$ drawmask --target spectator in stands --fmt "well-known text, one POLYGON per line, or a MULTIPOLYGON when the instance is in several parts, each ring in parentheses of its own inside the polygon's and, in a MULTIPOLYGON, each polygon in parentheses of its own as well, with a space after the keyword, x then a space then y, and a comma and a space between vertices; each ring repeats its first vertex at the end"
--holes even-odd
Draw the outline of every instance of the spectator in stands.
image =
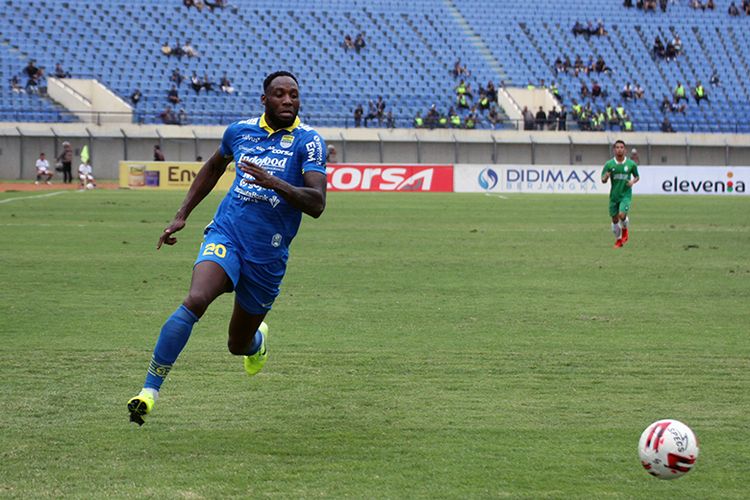
POLYGON ((708 0, 706 4, 706 9, 708 10, 715 11, 715 4, 714 0, 708 0))
POLYGON ((23 73, 27 75, 28 79, 29 78, 37 77, 36 76, 39 70, 34 63, 37 62, 33 59, 31 59, 23 70, 23 73))
POLYGON ((220 83, 220 88, 222 92, 229 94, 231 94, 235 92, 235 90, 231 83, 231 82, 226 73, 222 76, 220 83))
POLYGON ((39 88, 37 76, 38 73, 29 77, 25 87, 25 91, 30 94, 39 94, 39 88))
POLYGON ((379 96, 376 102, 377 118, 379 127, 382 123, 382 122, 385 117, 385 112, 386 104, 382 97, 383 96, 379 96))
POLYGON ((633 3, 632 0, 624 0, 623 5, 626 8, 631 8, 633 7, 633 3))
POLYGON ((351 37, 351 35, 347 34, 346 34, 343 41, 342 45, 346 53, 347 51, 351 49, 353 50, 354 48, 354 43, 351 37))
POLYGON ((459 57, 454 64, 454 67, 452 71, 453 76, 457 78, 464 76, 469 77, 471 74, 466 65, 462 65, 459 57))
POLYGON ((557 126, 558 112, 556 106, 553 106, 552 110, 547 114, 547 121, 546 126, 548 130, 556 130, 557 126))
POLYGON ((191 41, 189 38, 182 47, 182 50, 183 54, 190 58, 197 57, 199 55, 197 50, 192 46, 191 41))
POLYGON ((386 127, 391 129, 395 128, 395 119, 392 113, 393 112, 389 110, 386 114, 385 119, 386 123, 386 127))
POLYGON ((207 91, 205 92, 213 91, 213 83, 206 73, 204 73, 203 81, 202 82, 202 87, 207 91))
POLYGON ((138 104, 142 97, 142 94, 139 88, 136 88, 130 96, 130 99, 134 106, 138 104))
POLYGON ((578 76, 579 72, 583 70, 584 70, 584 65, 580 55, 577 55, 574 64, 574 72, 575 76, 578 76))
POLYGON ((441 113, 438 118, 438 127, 441 128, 448 128, 448 115, 445 115, 441 113))
POLYGON ((171 81, 178 87, 180 87, 182 82, 184 81, 185 77, 180 71, 179 68, 175 68, 172 73, 170 77, 170 81, 171 81))
POLYGON ((524 130, 534 130, 535 118, 532 112, 525 106, 523 107, 522 114, 524 125, 524 130))
POLYGON ((635 99, 641 99, 644 97, 645 91, 640 85, 637 81, 633 89, 633 95, 635 99))
POLYGON ((587 32, 586 28, 583 25, 580 21, 576 20, 576 21, 572 29, 572 31, 573 35, 577 37, 577 36, 586 34, 587 32))
POLYGON ((177 123, 180 125, 185 125, 189 123, 189 119, 185 109, 184 108, 180 108, 180 109, 177 116, 177 123))
POLYGON ((681 54, 683 49, 683 45, 680 37, 677 33, 675 35, 671 42, 677 55, 681 54))
POLYGON ((488 98, 492 103, 496 102, 498 97, 497 92, 497 90, 493 82, 490 80, 487 85, 486 92, 488 98))
POLYGON ((440 118, 440 114, 435 104, 432 104, 427 114, 425 119, 425 123, 431 130, 435 128, 438 124, 439 118, 440 118))
POLYGON ((39 184, 41 180, 46 177, 45 182, 47 184, 51 184, 51 180, 55 174, 50 171, 50 166, 48 161, 46 158, 45 153, 42 152, 36 162, 36 179, 35 184, 39 184))
POLYGON ((603 96, 603 92, 601 87, 599 83, 596 81, 594 81, 592 86, 591 93, 591 97, 594 99, 598 98, 603 96))
POLYGON ((657 3, 656 0, 644 0, 643 4, 643 8, 644 12, 652 11, 655 12, 657 3))
POLYGON ((665 95, 662 101, 661 100, 660 108, 663 114, 664 113, 665 113, 672 110, 672 101, 669 97, 665 95))
POLYGON ((45 66, 40 66, 38 71, 36 77, 38 88, 38 93, 41 95, 47 95, 47 89, 48 91, 47 83, 47 79, 46 75, 45 66))
POLYGON ((731 16, 735 17, 740 16, 740 12, 736 5, 734 1, 730 4, 730 5, 728 9, 728 14, 731 16))
POLYGON ((486 95, 487 94, 483 92, 479 94, 478 108, 479 110, 482 114, 490 108, 490 101, 486 95))
POLYGON ((364 114, 362 105, 358 104, 353 113, 354 124, 355 128, 361 127, 361 123, 363 115, 364 114))
POLYGON ((744 11, 746 15, 750 15, 750 0, 743 0, 743 11, 744 11))
POLYGON ((163 124, 178 124, 177 118, 172 110, 171 106, 167 106, 159 115, 160 118, 163 124))
POLYGON ((201 12, 204 6, 202 1, 200 0, 183 0, 183 5, 189 9, 189 8, 194 7, 200 12, 201 12))
POLYGON ((547 122, 547 116, 544 111, 542 106, 540 106, 536 114, 535 119, 536 130, 544 130, 545 126, 547 122))
POLYGON ((198 76, 194 70, 191 77, 191 86, 196 93, 197 94, 199 94, 201 89, 203 88, 203 84, 199 77, 198 76))
POLYGON ((677 51, 676 48, 672 42, 671 40, 669 43, 668 41, 665 51, 665 56, 664 56, 667 61, 671 61, 675 60, 677 55, 677 51))
POLYGON ((72 183, 72 174, 71 169, 74 153, 71 145, 68 141, 64 141, 62 144, 63 151, 57 156, 56 161, 60 166, 59 168, 63 173, 63 183, 72 183))
POLYGON ((678 82, 673 92, 674 100, 677 104, 681 99, 688 100, 685 89, 681 82, 678 82))
POLYGON ((213 12, 215 8, 219 8, 223 9, 226 6, 227 2, 226 0, 213 0, 215 1, 211 2, 208 0, 204 0, 204 3, 206 7, 208 7, 211 12, 213 12))
POLYGON ((161 162, 165 161, 165 157, 161 149, 160 144, 159 146, 158 144, 154 146, 153 151, 153 161, 161 161, 161 162))
POLYGON ((477 124, 479 120, 477 116, 476 116, 474 112, 470 112, 465 121, 465 125, 464 125, 466 129, 475 129, 477 124))
POLYGON ((172 54, 172 49, 168 41, 165 41, 161 47, 161 51, 163 55, 167 56, 171 56, 172 54))
POLYGON ((561 108, 558 114, 558 121, 557 130, 559 131, 563 131, 567 130, 567 111, 565 107, 561 105, 561 108))
POLYGON ((366 45, 365 38, 365 34, 361 31, 356 37, 354 43, 354 47, 356 52, 359 53, 366 45))
POLYGON ((17 75, 13 75, 11 79, 10 80, 10 86, 11 90, 15 93, 25 93, 25 91, 22 86, 21 88, 20 81, 17 75))
POLYGON ((175 45, 171 50, 171 55, 177 57, 179 60, 184 54, 183 47, 181 43, 177 40, 175 45))
POLYGON ((600 19, 598 22, 595 35, 600 36, 606 36, 609 34, 608 33, 605 28, 603 21, 600 19))
POLYGON ((691 0, 690 5, 690 7, 697 10, 699 9, 703 11, 705 11, 706 6, 699 0, 691 0))
POLYGON ((610 72, 611 70, 606 64, 602 56, 600 55, 597 59, 594 65, 594 68, 597 73, 610 72))
POLYGON ((623 87, 622 91, 621 92, 621 97, 625 100, 629 100, 634 98, 634 92, 630 82, 627 82, 623 87))
POLYGON ((367 129, 369 121, 378 118, 378 113, 377 106, 373 100, 369 100, 368 105, 368 112, 364 119, 364 125, 367 129))
POLYGON ((667 10, 668 4, 668 0, 659 0, 659 5, 662 12, 666 12, 667 10))
POLYGON ((63 69, 63 68, 60 62, 58 62, 55 67, 54 76, 57 78, 61 79, 66 78, 70 78, 71 74, 63 69))
POLYGON ((663 120, 660 127, 662 133, 673 133, 675 132, 669 119, 667 116, 664 116, 663 120))
POLYGON ((720 79, 717 71, 715 70, 714 70, 710 78, 710 84, 715 87, 721 86, 720 85, 720 79))
POLYGON ((665 48, 658 34, 655 38, 654 43, 652 48, 652 52, 654 56, 660 58, 664 58, 665 54, 665 48))
POLYGON ((178 104, 181 102, 176 86, 173 85, 167 96, 168 101, 174 105, 178 104))
MULTIPOLYGON (((497 106, 493 104, 490 108, 487 116, 487 120, 493 130, 494 130, 499 123, 500 123, 501 119, 498 112, 497 106)), ((460 116, 459 119, 460 121, 460 116)))
POLYGON ((581 82, 580 95, 582 99, 584 99, 588 97, 591 93, 585 81, 582 80, 581 82))
POLYGON ((693 90, 693 95, 696 103, 698 106, 703 99, 710 102, 707 95, 705 89, 700 81, 697 81, 695 86, 693 90))

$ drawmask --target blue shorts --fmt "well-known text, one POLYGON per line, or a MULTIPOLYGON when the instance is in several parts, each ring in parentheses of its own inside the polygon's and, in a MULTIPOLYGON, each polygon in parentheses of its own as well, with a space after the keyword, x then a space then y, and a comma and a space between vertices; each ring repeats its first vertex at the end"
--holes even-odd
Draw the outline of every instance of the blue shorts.
POLYGON ((243 310, 251 314, 263 314, 268 312, 280 291, 279 287, 284 276, 287 263, 281 260, 262 264, 254 263, 244 259, 231 239, 215 228, 209 227, 204 234, 204 240, 200 248, 195 264, 206 261, 215 262, 221 266, 233 284, 237 300, 243 310))

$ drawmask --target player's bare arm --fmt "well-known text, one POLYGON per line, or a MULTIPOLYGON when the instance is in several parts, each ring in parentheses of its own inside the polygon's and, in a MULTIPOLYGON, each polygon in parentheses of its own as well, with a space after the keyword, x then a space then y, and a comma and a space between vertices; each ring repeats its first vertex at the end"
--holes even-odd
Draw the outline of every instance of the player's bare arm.
POLYGON ((255 179, 246 181, 265 188, 272 189, 285 199, 289 204, 314 218, 319 218, 325 209, 326 193, 326 176, 318 172, 306 172, 303 176, 305 187, 296 187, 279 178, 272 175, 264 169, 251 162, 244 160, 238 167, 243 172, 250 175, 255 179))
POLYGON ((156 250, 160 249, 163 244, 174 245, 177 241, 173 234, 184 228, 187 219, 192 211, 213 189, 225 171, 232 158, 230 157, 225 157, 217 150, 204 164, 199 171, 188 192, 181 206, 170 225, 165 229, 159 239, 156 250))

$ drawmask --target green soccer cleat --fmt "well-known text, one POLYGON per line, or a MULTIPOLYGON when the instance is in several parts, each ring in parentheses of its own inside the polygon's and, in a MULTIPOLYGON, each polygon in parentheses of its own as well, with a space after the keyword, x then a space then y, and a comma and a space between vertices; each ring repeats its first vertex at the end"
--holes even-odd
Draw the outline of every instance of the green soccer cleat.
POLYGON ((136 423, 141 427, 144 423, 143 416, 149 414, 153 408, 155 401, 152 395, 146 391, 142 391, 138 395, 130 399, 127 405, 130 416, 130 421, 136 423))
POLYGON ((264 322, 262 322, 259 329, 262 335, 262 340, 260 348, 257 353, 249 356, 244 356, 244 366, 245 370, 249 376, 253 376, 260 372, 268 359, 267 342, 269 331, 268 325, 264 322))

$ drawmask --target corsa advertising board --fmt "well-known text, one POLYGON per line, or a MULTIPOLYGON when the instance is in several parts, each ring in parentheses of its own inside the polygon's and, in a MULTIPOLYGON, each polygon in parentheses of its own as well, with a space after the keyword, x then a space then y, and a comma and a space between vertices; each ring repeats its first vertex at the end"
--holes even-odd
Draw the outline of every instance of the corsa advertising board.
POLYGON ((379 191, 383 192, 396 191, 425 192, 452 192, 454 179, 453 165, 400 165, 334 164, 327 164, 327 171, 328 182, 327 187, 329 191, 379 191))
MULTIPOLYGON (((454 168, 454 192, 544 193, 608 194, 610 184, 601 184, 601 173, 603 166, 504 165, 457 164, 454 168)), ((638 194, 723 195, 747 195, 750 182, 750 167, 680 166, 639 166, 640 182, 634 186, 633 191, 638 194)))
MULTIPOLYGON (((202 162, 149 162, 120 161, 119 166, 119 186, 123 188, 144 189, 160 189, 187 190, 202 166, 202 162)), ((223 190, 229 190, 235 178, 235 167, 233 162, 228 165, 227 169, 218 182, 216 188, 223 190)))

